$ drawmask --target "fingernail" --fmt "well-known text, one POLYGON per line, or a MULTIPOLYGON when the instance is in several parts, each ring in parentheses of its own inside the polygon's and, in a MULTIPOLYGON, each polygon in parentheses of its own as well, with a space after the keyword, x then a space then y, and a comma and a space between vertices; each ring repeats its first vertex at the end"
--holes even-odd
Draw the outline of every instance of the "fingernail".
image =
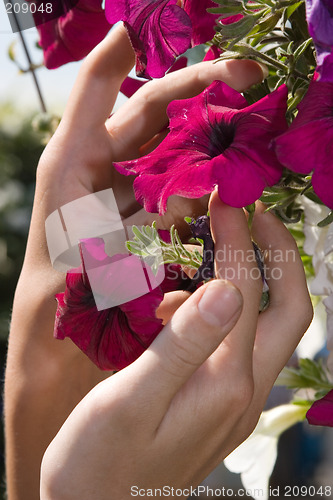
POLYGON ((267 78, 269 74, 269 72, 268 68, 265 64, 261 63, 260 63, 257 61, 255 61, 257 65, 261 68, 263 74, 263 78, 262 78, 263 80, 267 78))
POLYGON ((240 291, 230 283, 224 280, 219 279, 213 281, 208 284, 198 304, 198 309, 200 314, 205 322, 211 324, 212 326, 219 327, 227 325, 241 309, 243 301, 240 291))

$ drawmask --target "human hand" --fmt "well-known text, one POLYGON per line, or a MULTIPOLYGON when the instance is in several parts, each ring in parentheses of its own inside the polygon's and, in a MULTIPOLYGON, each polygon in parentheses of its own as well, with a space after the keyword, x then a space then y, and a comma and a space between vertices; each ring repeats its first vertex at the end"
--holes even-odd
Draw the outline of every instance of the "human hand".
POLYGON ((158 227, 168 228, 173 223, 183 224, 183 213, 195 216, 201 214, 204 209, 202 200, 174 199, 170 200, 168 213, 164 218, 145 213, 135 199, 132 188, 133 178, 121 175, 112 168, 112 161, 121 161, 139 157, 155 147, 165 135, 168 123, 166 108, 170 101, 195 96, 216 79, 224 81, 240 92, 263 79, 263 70, 256 62, 243 60, 225 61, 215 64, 210 60, 170 74, 162 79, 148 82, 123 106, 110 117, 121 84, 134 64, 134 54, 124 27, 119 25, 87 58, 83 64, 60 125, 41 158, 38 173, 34 215, 31 230, 32 234, 39 233, 38 244, 34 244, 37 237, 32 236, 28 247, 26 265, 49 265, 49 257, 46 244, 40 245, 40 239, 47 216, 65 204, 88 194, 109 188, 113 190, 122 218, 126 219, 134 214, 130 223, 149 223, 156 218, 158 227))
MULTIPOLYGON (((61 123, 43 154, 38 167, 34 205, 25 259, 14 301, 6 371, 5 398, 7 485, 10 500, 33 500, 38 497, 40 461, 45 449, 75 405, 105 376, 72 343, 55 341, 52 334, 56 309, 55 295, 65 289, 65 275, 52 268, 45 235, 45 220, 53 212, 69 202, 96 191, 113 188, 122 218, 133 218, 132 223, 146 223, 151 221, 143 211, 144 219, 140 219, 136 212, 141 208, 135 201, 132 190, 132 178, 117 174, 112 167, 112 161, 126 160, 144 153, 161 139, 160 130, 167 126, 166 107, 171 100, 190 97, 199 93, 215 79, 220 79, 240 91, 263 79, 262 69, 253 61, 205 62, 171 74, 160 80, 149 82, 109 119, 120 85, 134 64, 134 54, 124 29, 120 25, 84 61, 61 123)), ((168 219, 160 221, 161 226, 168 227, 171 223, 202 210, 201 201, 182 200, 181 208, 171 199, 174 209, 169 211, 168 219)))
POLYGON ((147 496, 147 490, 166 486, 182 489, 184 498, 189 495, 188 488, 196 486, 222 460, 252 432, 276 377, 288 360, 311 320, 312 310, 301 261, 294 240, 281 222, 270 213, 265 213, 261 204, 257 207, 252 226, 252 237, 263 250, 267 250, 267 278, 270 288, 270 304, 267 310, 258 314, 262 283, 253 254, 251 237, 244 211, 223 204, 214 191, 210 204, 211 227, 215 245, 217 279, 202 286, 182 305, 152 344, 134 363, 98 385, 79 403, 47 450, 42 463, 41 500, 61 499, 102 500, 112 498, 127 499, 140 488, 142 496, 147 496), (233 275, 233 284, 222 279, 233 275))

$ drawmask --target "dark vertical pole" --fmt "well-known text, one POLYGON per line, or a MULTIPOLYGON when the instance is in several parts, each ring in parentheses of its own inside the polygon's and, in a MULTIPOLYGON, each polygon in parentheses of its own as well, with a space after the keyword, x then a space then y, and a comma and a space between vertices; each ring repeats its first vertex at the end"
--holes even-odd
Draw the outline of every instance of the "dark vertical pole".
MULTIPOLYGON (((22 31, 21 32, 19 21, 14 11, 14 5, 13 7, 13 11, 12 11, 14 18, 22 44, 25 53, 28 61, 29 66, 28 70, 32 75, 38 95, 42 111, 46 113, 47 111, 45 103, 37 77, 28 49, 22 31)), ((10 1, 13 6, 13 1, 11 0, 10 1)))

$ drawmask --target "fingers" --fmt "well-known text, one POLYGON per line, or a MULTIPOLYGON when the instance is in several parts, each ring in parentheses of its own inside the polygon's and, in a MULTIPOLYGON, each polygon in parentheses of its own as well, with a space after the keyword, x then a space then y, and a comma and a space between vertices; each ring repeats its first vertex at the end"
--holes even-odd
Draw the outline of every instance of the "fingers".
POLYGON ((251 369, 252 359, 252 352, 258 317, 259 306, 262 290, 262 283, 260 275, 255 259, 253 248, 246 217, 243 210, 225 205, 219 197, 215 190, 211 197, 209 209, 210 211, 212 235, 215 242, 215 262, 217 277, 232 281, 241 291, 244 301, 242 314, 235 328, 227 338, 226 343, 234 348, 234 353, 244 358, 244 369, 251 369))
POLYGON ((82 65, 76 82, 70 96, 69 101, 64 114, 63 121, 69 125, 78 129, 84 128, 88 130, 95 125, 103 125, 105 121, 110 114, 114 105, 121 84, 133 66, 135 61, 135 56, 125 29, 121 24, 115 28, 88 56, 82 65))
POLYGON ((156 316, 162 320, 164 325, 169 321, 175 312, 190 296, 190 292, 182 291, 174 291, 172 292, 166 293, 163 300, 158 308, 156 312, 156 316))
POLYGON ((248 60, 234 60, 232 61, 223 61, 216 63, 212 61, 203 62, 166 75, 163 79, 151 81, 145 85, 119 110, 108 120, 107 127, 115 140, 114 150, 115 158, 119 161, 131 159, 127 156, 135 156, 142 145, 147 143, 168 124, 166 109, 169 103, 173 100, 193 97, 201 92, 215 80, 221 80, 238 91, 243 91, 256 83, 261 82, 264 76, 262 67, 254 61, 248 60))
POLYGON ((180 306, 170 321, 148 349, 140 358, 126 369, 126 380, 133 375, 136 381, 135 392, 142 389, 141 400, 150 402, 158 399, 158 405, 152 406, 149 402, 149 411, 153 421, 162 420, 174 396, 192 375, 216 349, 238 320, 242 306, 242 297, 238 290, 231 284, 221 280, 215 280, 199 288, 193 295, 180 306))
POLYGON ((270 291, 270 304, 267 310, 260 315, 258 331, 256 341, 255 362, 255 377, 260 381, 271 377, 273 383, 277 375, 289 359, 310 323, 312 318, 312 306, 308 291, 302 262, 294 239, 281 221, 269 212, 264 213, 265 207, 260 203, 256 209, 252 227, 253 237, 261 249, 266 252, 266 269, 267 279, 270 291))

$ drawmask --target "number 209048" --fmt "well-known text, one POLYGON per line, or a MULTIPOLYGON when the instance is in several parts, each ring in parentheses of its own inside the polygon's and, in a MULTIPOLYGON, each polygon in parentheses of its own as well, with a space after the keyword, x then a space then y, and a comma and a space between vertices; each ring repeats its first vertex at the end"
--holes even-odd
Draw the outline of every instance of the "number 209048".
POLYGON ((38 12, 52 14, 53 6, 51 2, 38 4, 34 2, 15 3, 7 2, 5 6, 7 14, 14 14, 12 13, 18 14, 22 13, 24 14, 29 13, 34 14, 38 12))

